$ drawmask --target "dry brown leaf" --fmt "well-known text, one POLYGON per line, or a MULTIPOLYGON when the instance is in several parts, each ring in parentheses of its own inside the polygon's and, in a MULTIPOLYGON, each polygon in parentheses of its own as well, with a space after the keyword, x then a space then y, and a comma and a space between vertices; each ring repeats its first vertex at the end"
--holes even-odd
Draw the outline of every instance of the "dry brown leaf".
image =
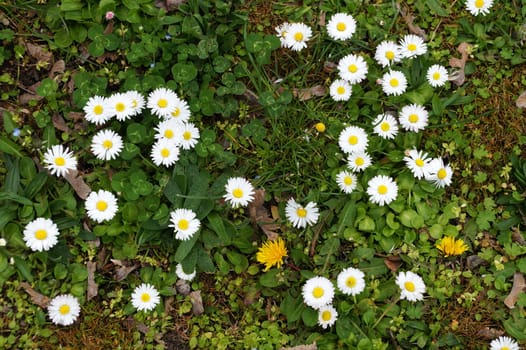
POLYGON ((56 129, 70 134, 71 130, 67 125, 64 119, 60 114, 56 113, 54 113, 52 117, 52 121, 54 126, 56 129))
POLYGON ((48 305, 50 301, 51 300, 47 297, 34 290, 27 282, 21 282, 20 285, 25 291, 28 295, 29 294, 33 303, 45 309, 48 305))
POLYGON ((81 176, 79 176, 78 171, 75 169, 70 169, 72 170, 68 171, 64 177, 73 188, 78 196, 82 199, 86 199, 90 192, 91 192, 91 188, 86 184, 81 176))
POLYGON ((270 217, 267 209, 265 208, 264 203, 265 189, 257 189, 255 191, 254 200, 250 203, 248 207, 251 221, 254 226, 259 226, 262 231, 266 234, 269 240, 273 240, 278 237, 278 233, 276 232, 280 227, 280 225, 275 223, 277 221, 270 217))
POLYGON ((176 9, 182 4, 188 1, 186 0, 156 0, 155 2, 155 6, 159 8, 165 9, 167 11, 172 11, 176 9))
POLYGON ((98 286, 94 279, 96 268, 96 262, 90 261, 86 263, 88 275, 87 278, 87 299, 88 301, 92 299, 94 297, 98 295, 98 286))
POLYGON ((185 296, 190 294, 191 290, 191 287, 187 281, 180 279, 176 281, 176 289, 178 293, 185 296))
POLYGON ((115 265, 119 267, 115 269, 114 276, 114 280, 118 282, 124 280, 129 274, 130 273, 139 267, 139 264, 136 264, 129 266, 125 264, 121 261, 116 259, 110 259, 110 261, 115 265))
POLYGON ((325 27, 326 25, 326 14, 325 12, 321 12, 318 20, 318 25, 322 27, 325 27))
POLYGON ((55 62, 52 67, 49 73, 48 74, 49 78, 54 79, 58 77, 56 76, 61 76, 65 71, 65 64, 64 60, 60 60, 56 62, 55 62))
POLYGON ((292 89, 293 96, 297 98, 301 101, 309 100, 310 99, 316 96, 321 97, 326 95, 326 91, 324 87, 320 85, 317 85, 310 88, 299 89, 295 88, 292 89))
POLYGON ((43 99, 43 97, 36 94, 30 93, 24 93, 19 95, 19 103, 22 105, 28 104, 31 101, 39 101, 43 99))
POLYGON ((113 31, 113 21, 110 21, 107 25, 103 33, 105 35, 111 34, 113 31))
POLYGON ((406 23, 408 27, 410 33, 414 34, 420 37, 424 40, 426 40, 426 35, 424 30, 414 23, 414 21, 415 17, 410 13, 408 8, 406 6, 402 7, 398 2, 396 5, 403 19, 406 23))
POLYGON ((450 66, 454 68, 459 68, 451 74, 448 79, 458 86, 462 85, 465 81, 465 73, 464 71, 466 62, 467 62, 472 46, 465 42, 463 42, 458 45, 457 50, 462 56, 459 58, 452 57, 449 61, 450 66))
POLYGON ((293 347, 283 347, 279 350, 317 350, 317 346, 315 342, 312 344, 295 346, 293 347))
POLYGON ((204 313, 204 308, 202 299, 201 294, 199 290, 195 291, 194 291, 189 294, 191 301, 193 314, 196 316, 200 315, 204 313))
POLYGON ((523 91, 520 96, 517 98, 516 102, 516 106, 519 108, 525 108, 526 106, 526 91, 523 91))
POLYGON ((482 265, 487 265, 487 262, 483 259, 481 258, 477 255, 471 255, 467 257, 466 262, 467 267, 469 270, 473 270, 479 266, 482 265))
POLYGON ((392 272, 396 272, 399 268, 401 264, 401 258, 398 256, 389 256, 384 259, 385 266, 386 265, 392 272))
POLYGON ((44 63, 50 64, 53 56, 51 52, 47 50, 44 46, 36 45, 29 42, 25 43, 26 48, 26 52, 32 57, 36 59, 39 63, 42 62, 46 62, 44 63))
POLYGON ((504 303, 508 308, 513 309, 518 299, 520 294, 526 290, 526 282, 524 277, 522 273, 516 272, 514 275, 513 284, 512 288, 510 292, 506 298, 505 297, 504 303))
POLYGON ((482 328, 477 332, 477 336, 481 337, 482 339, 491 340, 498 337, 503 335, 504 331, 497 329, 491 328, 487 326, 482 328))

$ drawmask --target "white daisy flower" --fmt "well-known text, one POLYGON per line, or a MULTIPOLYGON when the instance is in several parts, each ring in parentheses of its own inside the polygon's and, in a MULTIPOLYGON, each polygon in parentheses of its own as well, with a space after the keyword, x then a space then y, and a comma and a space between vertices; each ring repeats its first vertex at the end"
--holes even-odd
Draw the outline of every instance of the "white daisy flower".
POLYGON ((157 166, 163 165, 167 167, 173 165, 179 158, 180 149, 171 141, 166 139, 158 139, 154 144, 152 148, 151 154, 151 158, 157 166))
POLYGON ((175 139, 176 144, 185 150, 188 150, 194 147, 197 143, 200 137, 200 133, 198 128, 192 123, 188 123, 178 123, 175 129, 176 134, 175 139))
POLYGON ((32 221, 28 223, 24 229, 23 234, 23 239, 29 248, 34 251, 46 251, 55 246, 58 241, 59 230, 57 226, 51 219, 43 218, 37 218, 32 221))
POLYGON ((67 326, 73 324, 79 315, 80 313, 80 307, 78 299, 72 295, 68 294, 60 295, 52 299, 47 307, 48 311, 48 315, 54 324, 59 325, 67 326))
POLYGON ((46 151, 44 155, 44 159, 45 167, 50 171, 52 175, 64 176, 71 170, 76 170, 77 165, 77 161, 72 152, 70 152, 68 148, 61 145, 55 145, 46 151))
POLYGON ((299 228, 304 228, 309 225, 312 225, 316 223, 319 217, 319 210, 315 202, 309 202, 305 207, 299 204, 292 198, 288 200, 285 210, 287 219, 291 222, 294 227, 299 228))
POLYGON ((360 172, 364 170, 372 164, 372 161, 370 156, 367 152, 363 151, 359 151, 357 152, 353 152, 349 154, 348 161, 348 166, 352 171, 356 172, 360 172))
POLYGON ((85 201, 85 207, 89 218, 100 223, 104 221, 110 220, 114 217, 118 210, 117 198, 110 192, 105 190, 98 190, 97 192, 93 191, 89 194, 85 201))
POLYGON ((302 293, 305 304, 313 308, 318 310, 323 307, 332 303, 334 296, 334 286, 330 280, 324 277, 317 276, 313 277, 306 281, 302 288, 302 293))
POLYGON ((398 96, 405 92, 407 88, 407 80, 405 76, 402 72, 398 71, 389 71, 383 75, 381 81, 382 89, 386 95, 393 95, 398 96))
POLYGON ((312 34, 311 28, 303 23, 293 23, 288 26, 288 30, 285 37, 286 42, 286 46, 295 51, 299 51, 307 47, 307 41, 311 38, 312 34))
POLYGON ((428 124, 428 112, 423 106, 415 104, 410 104, 412 105, 407 105, 402 108, 399 114, 399 121, 403 129, 410 131, 417 132, 424 129, 428 124))
POLYGON ((171 225, 170 223, 169 227, 173 227, 176 234, 174 238, 181 240, 187 240, 191 238, 199 229, 201 225, 200 221, 192 210, 186 209, 180 208, 182 209, 177 209, 171 212, 170 217, 171 225))
POLYGON ((471 14, 476 16, 480 14, 485 15, 489 13, 491 11, 489 11, 493 4, 493 0, 466 0, 466 8, 471 14))
POLYGON ((117 134, 111 130, 100 130, 97 134, 93 136, 91 146, 91 150, 94 155, 99 159, 104 160, 111 160, 115 158, 119 155, 122 150, 123 146, 123 142, 121 137, 117 134))
POLYGON ((180 263, 176 265, 176 274, 179 279, 187 281, 191 281, 195 278, 196 274, 195 268, 193 272, 189 274, 185 273, 181 264, 180 263))
POLYGON ((124 93, 115 93, 108 98, 108 108, 111 115, 116 117, 116 119, 120 121, 124 121, 131 118, 131 117, 135 112, 133 105, 133 101, 128 94, 124 93))
POLYGON ((342 191, 347 194, 351 193, 356 187, 357 185, 357 179, 356 175, 348 171, 340 171, 336 176, 336 181, 341 191, 342 191))
POLYGON ((225 186, 225 192, 224 199, 234 208, 241 206, 246 207, 249 203, 253 201, 255 193, 254 188, 250 182, 244 178, 240 177, 232 177, 234 178, 229 178, 225 186))
POLYGON ((191 112, 189 108, 188 103, 184 100, 178 97, 175 97, 177 98, 173 101, 172 101, 174 106, 173 110, 170 114, 169 116, 165 117, 166 118, 173 119, 182 123, 187 122, 191 116, 191 112))
POLYGON ((325 328, 333 326, 337 319, 338 315, 338 314, 335 308, 331 305, 327 305, 322 307, 318 310, 318 323, 324 330, 325 328))
POLYGON ((428 176, 430 159, 427 153, 422 152, 415 149, 410 150, 406 150, 404 159, 403 159, 415 178, 420 179, 428 176))
POLYGON ((330 19, 327 24, 327 30, 328 34, 332 39, 337 40, 346 40, 350 39, 356 30, 356 22, 352 15, 344 13, 338 13, 333 15, 330 19))
POLYGON ((352 86, 346 81, 342 79, 336 79, 330 86, 329 90, 330 94, 330 95, 334 101, 348 101, 352 93, 352 86))
POLYGON ((446 68, 440 65, 436 64, 428 68, 426 76, 429 83, 432 87, 438 87, 442 86, 447 82, 449 78, 448 73, 446 68))
POLYGON ((520 348, 517 342, 513 339, 509 337, 505 336, 501 336, 491 341, 490 346, 490 350, 520 350, 520 348))
POLYGON ((402 58, 399 46, 395 42, 391 41, 383 41, 377 46, 374 58, 383 68, 390 66, 391 64, 399 62, 402 58))
POLYGON ((86 120, 91 123, 98 125, 102 124, 111 119, 112 115, 109 109, 108 101, 105 97, 99 96, 94 96, 89 98, 88 102, 86 104, 83 108, 85 115, 86 120))
POLYGON ((132 110, 133 108, 132 116, 137 115, 141 113, 145 106, 145 99, 143 95, 137 91, 135 90, 130 90, 125 93, 132 103, 132 110))
POLYGON ((424 282, 420 276, 410 271, 405 272, 400 272, 396 278, 396 284, 400 287, 401 291, 400 299, 406 299, 413 302, 416 301, 423 300, 423 294, 425 293, 426 289, 424 282))
POLYGON ((451 184, 453 172, 451 167, 445 164, 441 158, 435 158, 430 161, 428 166, 428 170, 425 175, 427 180, 431 182, 438 188, 442 188, 451 184))
POLYGON ((337 67, 339 72, 339 76, 343 79, 347 81, 351 84, 359 83, 365 79, 368 71, 368 67, 366 61, 361 56, 350 54, 340 59, 337 67))
POLYGON ((286 38, 289 31, 290 24, 287 22, 285 22, 280 25, 274 28, 277 33, 278 38, 280 39, 281 47, 288 48, 288 44, 286 38))
POLYGON ((368 142, 368 136, 364 129, 360 127, 354 126, 348 126, 340 133, 338 142, 341 149, 344 153, 350 153, 363 151, 367 148, 368 142))
POLYGON ((171 118, 170 119, 166 119, 160 122, 155 128, 156 133, 154 138, 158 140, 161 139, 165 139, 173 143, 173 144, 177 144, 178 137, 177 136, 178 131, 177 128, 181 123, 175 119, 171 118))
POLYGON ((427 46, 421 37, 413 34, 409 34, 404 36, 401 40, 399 45, 402 56, 406 58, 410 58, 422 55, 427 52, 427 46))
POLYGON ((141 285, 135 288, 131 296, 131 301, 133 306, 139 311, 149 311, 153 309, 158 305, 160 301, 160 297, 158 291, 152 285, 143 283, 141 285))
POLYGON ((377 134, 381 137, 385 139, 393 139, 398 133, 398 123, 396 119, 392 115, 388 114, 379 114, 373 122, 373 132, 377 134))
POLYGON ((173 91, 169 89, 163 88, 157 88, 148 95, 147 102, 147 106, 151 111, 155 115, 165 118, 169 118, 172 112, 174 112, 176 107, 175 103, 178 99, 177 94, 173 91))
POLYGON ((382 175, 378 175, 369 180, 368 185, 367 192, 370 198, 370 201, 377 204, 381 206, 391 203, 392 201, 396 199, 398 191, 398 187, 395 181, 391 177, 382 175))
POLYGON ((338 274, 337 281, 337 285, 341 292, 347 295, 356 295, 361 293, 365 288, 365 283, 364 274, 361 270, 354 268, 350 267, 343 270, 338 274))

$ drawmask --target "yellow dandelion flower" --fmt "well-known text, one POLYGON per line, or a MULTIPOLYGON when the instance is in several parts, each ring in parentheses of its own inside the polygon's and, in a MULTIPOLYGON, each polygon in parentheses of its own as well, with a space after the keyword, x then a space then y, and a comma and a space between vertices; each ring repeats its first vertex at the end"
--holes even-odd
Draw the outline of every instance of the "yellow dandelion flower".
POLYGON ((437 241, 436 247, 447 257, 449 256, 460 255, 466 251, 468 247, 462 239, 456 239, 449 236, 444 236, 438 243, 437 241))
POLYGON ((285 246, 285 242, 280 238, 272 241, 266 241, 259 249, 256 255, 257 261, 265 265, 264 271, 269 270, 272 266, 277 265, 278 269, 283 263, 283 258, 287 256, 288 252, 285 246))

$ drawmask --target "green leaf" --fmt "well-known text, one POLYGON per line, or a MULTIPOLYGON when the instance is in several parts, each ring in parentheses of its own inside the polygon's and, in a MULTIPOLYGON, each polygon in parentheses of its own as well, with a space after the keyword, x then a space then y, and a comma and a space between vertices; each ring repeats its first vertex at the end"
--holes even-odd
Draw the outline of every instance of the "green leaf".
POLYGON ((0 192, 0 201, 5 200, 16 202, 25 205, 31 205, 34 203, 33 202, 26 198, 15 193, 11 192, 0 192))
POLYGON ((300 319, 302 313, 305 307, 302 298, 296 297, 292 297, 288 292, 285 297, 282 301, 280 307, 281 312, 286 316, 288 324, 294 322, 300 319))
POLYGON ((427 84, 423 84, 415 90, 407 92, 404 95, 409 101, 415 104, 422 105, 422 106, 426 104, 432 97, 434 93, 433 89, 430 85, 426 83, 427 84))
POLYGON ((207 273, 212 273, 215 271, 215 267, 210 255, 210 253, 206 251, 199 245, 198 254, 197 264, 200 270, 207 273))
POLYGON ((346 204, 340 214, 339 226, 338 227, 337 236, 342 237, 344 230, 349 227, 353 227, 355 218, 356 218, 356 204, 355 200, 351 200, 346 203, 346 204))
POLYGON ((425 3, 428 6, 432 13, 434 13, 442 17, 445 17, 450 15, 449 11, 443 8, 437 0, 426 0, 425 3))
POLYGON ((181 241, 175 253, 174 257, 175 261, 181 263, 188 255, 189 254, 196 243, 199 237, 199 232, 196 232, 189 240, 185 240, 181 241))
POLYGON ((226 231, 225 226, 223 222, 223 218, 218 214, 216 213, 212 213, 207 216, 207 218, 209 225, 208 225, 218 236, 221 241, 223 245, 228 245, 230 244, 232 239, 230 234, 226 231))
POLYGON ((13 258, 18 271, 22 277, 31 283, 33 282, 33 278, 30 267, 26 261, 27 260, 25 260, 18 256, 14 256, 13 258))
POLYGON ((51 97, 55 96, 58 88, 58 85, 56 81, 50 78, 46 78, 42 80, 40 85, 36 88, 36 91, 39 96, 46 97, 51 97))
POLYGON ((0 151, 18 157, 22 158, 22 155, 20 151, 20 146, 15 143, 4 136, 0 136, 0 151))
POLYGON ((277 277, 277 275, 279 271, 278 269, 272 269, 262 274, 259 279, 260 284, 265 287, 273 288, 278 286, 279 285, 279 281, 277 277))
POLYGON ((198 72, 196 67, 192 64, 188 63, 177 63, 173 65, 171 70, 172 72, 173 77, 176 82, 183 83, 189 82, 195 79, 197 75, 198 72))
POLYGON ((43 172, 41 172, 37 174, 36 175, 27 186, 24 191, 24 197, 26 197, 29 199, 33 199, 45 185, 49 177, 47 173, 43 172))
POLYGON ((184 17, 182 25, 182 33, 184 34, 188 34, 195 37, 200 38, 203 34, 200 26, 196 19, 192 16, 190 15, 184 17))
POLYGON ((310 307, 305 307, 302 313, 302 319, 304 324, 308 327, 312 327, 316 325, 318 321, 318 312, 310 307))

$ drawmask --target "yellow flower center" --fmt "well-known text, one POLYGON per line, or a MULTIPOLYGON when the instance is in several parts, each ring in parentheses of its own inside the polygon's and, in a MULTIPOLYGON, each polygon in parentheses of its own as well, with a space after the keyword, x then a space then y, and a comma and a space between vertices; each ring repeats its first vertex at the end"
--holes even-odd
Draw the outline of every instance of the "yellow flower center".
POLYGON ((359 157, 357 157, 355 161, 355 164, 358 166, 360 166, 364 165, 365 162, 363 158, 359 157))
POLYGON ((43 229, 40 229, 36 231, 34 235, 37 240, 45 240, 47 237, 47 231, 43 229))
POLYGON ((296 34, 295 32, 294 39, 294 40, 298 42, 302 41, 304 36, 303 35, 301 32, 297 32, 296 34))
POLYGON ((439 80, 441 76, 439 72, 434 72, 432 76, 433 80, 439 80))
POLYGON ((178 117, 180 114, 180 108, 176 107, 174 111, 171 113, 172 117, 178 117))
POLYGON ((145 303, 150 301, 151 297, 148 293, 143 293, 141 296, 141 301, 145 303))
POLYGON ((67 315, 70 311, 70 306, 66 304, 62 305, 61 305, 59 309, 59 313, 62 315, 67 315))
POLYGON ((58 166, 64 166, 66 163, 65 159, 62 157, 56 157, 55 160, 55 164, 58 166))
POLYGON ((350 176, 346 176, 343 180, 344 184, 348 186, 352 185, 353 181, 353 180, 350 176))
POLYGON ((445 179, 447 176, 447 171, 443 168, 441 168, 437 173, 437 177, 441 180, 445 179))
POLYGON ((319 132, 323 132, 327 129, 326 128, 325 124, 320 122, 315 125, 316 130, 319 132))
POLYGON ((119 102, 115 105, 115 109, 118 111, 116 112, 123 112, 125 109, 125 104, 121 102, 119 102))
POLYGON ((315 287, 312 292, 312 295, 316 298, 320 298, 324 295, 324 291, 323 288, 319 287, 315 287))
POLYGON ((102 114, 103 112, 103 107, 101 105, 97 105, 93 108, 93 112, 98 115, 102 114))
POLYGON ((391 86, 392 87, 397 87, 399 84, 399 82, 396 78, 392 78, 389 83, 391 86))
POLYGON ((351 135, 348 139, 348 143, 351 145, 356 145, 358 142, 358 137, 354 135, 351 135))
POLYGON ((415 286, 413 282, 409 281, 408 281, 404 283, 404 286, 406 290, 410 292, 414 292, 415 290, 415 286))
POLYGON ((174 132, 172 130, 168 129, 169 130, 165 130, 164 135, 165 138, 169 139, 173 138, 174 134, 174 132))
POLYGON ((355 64, 351 64, 350 66, 349 64, 348 71, 352 73, 356 73, 358 69, 358 68, 355 64))
POLYGON ((388 190, 387 186, 382 184, 383 185, 379 185, 377 189, 378 194, 383 195, 385 195, 388 191, 388 190))
POLYGON ((388 51, 385 53, 385 57, 389 60, 393 60, 395 57, 395 55, 393 51, 388 51))
POLYGON ((506 346, 505 346, 500 349, 501 350, 510 350, 510 348, 506 346))
POLYGON ((135 108, 139 105, 138 104, 137 100, 133 99, 131 104, 133 108, 135 108))
POLYGON ((419 118, 417 114, 410 114, 408 118, 408 119, 410 123, 414 123, 418 122, 419 118))
POLYGON ((332 317, 332 315, 330 311, 329 310, 325 310, 324 312, 323 310, 321 317, 323 321, 330 321, 332 317))
POLYGON ((160 153, 163 158, 167 158, 170 154, 170 153, 169 149, 165 148, 163 148, 160 153))
POLYGON ((158 100, 157 104, 159 108, 166 108, 168 105, 168 101, 166 99, 162 98, 158 100))
POLYGON ((345 93, 345 88, 341 86, 340 85, 337 89, 337 93, 340 95, 341 95, 345 93))
POLYGON ((424 161, 421 159, 419 158, 415 160, 415 164, 419 167, 423 167, 424 165, 424 161))
MULTIPOLYGON (((484 0, 476 0, 475 3, 475 7, 480 8, 482 8, 484 5, 484 0)), ((504 348, 501 350, 505 350, 504 348)))
POLYGON ((112 148, 113 144, 111 140, 105 140, 102 144, 103 148, 108 149, 112 148))
POLYGON ((348 277, 346 281, 346 285, 347 287, 352 288, 356 286, 357 282, 356 278, 352 276, 348 277))
POLYGON ((237 188, 232 191, 232 195, 236 198, 242 198, 243 196, 243 190, 239 188, 237 188))
POLYGON ((180 219, 178 223, 178 228, 182 230, 187 230, 189 227, 189 221, 185 219, 180 219))
POLYGON ((410 51, 415 51, 417 49, 417 45, 413 43, 409 43, 411 44, 408 44, 407 49, 410 51))
POLYGON ((341 31, 345 31, 346 30, 346 26, 345 23, 341 22, 340 22, 336 25, 336 29, 341 32, 341 31))
POLYGON ((190 131, 185 131, 183 134, 183 135, 184 140, 188 140, 187 141, 191 139, 192 135, 190 131))
POLYGON ((108 205, 106 201, 101 200, 97 202, 96 205, 97 210, 101 211, 105 211, 108 207, 108 205))
POLYGON ((302 218, 306 217, 307 213, 307 211, 303 208, 298 208, 296 211, 297 215, 302 218))

